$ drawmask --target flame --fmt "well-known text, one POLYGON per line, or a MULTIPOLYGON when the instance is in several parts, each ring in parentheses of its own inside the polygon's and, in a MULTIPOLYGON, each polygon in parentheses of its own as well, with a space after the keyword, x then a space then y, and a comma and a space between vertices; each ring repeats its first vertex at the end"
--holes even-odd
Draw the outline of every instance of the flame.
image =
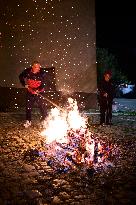
POLYGON ((46 143, 53 143, 51 142, 55 141, 63 143, 67 143, 67 141, 66 137, 65 137, 67 133, 68 127, 66 120, 66 115, 65 113, 61 114, 60 110, 57 108, 53 108, 55 109, 51 109, 51 112, 49 116, 48 117, 47 121, 46 121, 44 126, 47 128, 41 133, 43 135, 41 136, 46 136, 46 143))
POLYGON ((68 98, 68 103, 69 103, 66 110, 62 112, 62 111, 57 108, 55 108, 51 109, 51 111, 44 125, 45 129, 45 130, 42 131, 41 135, 46 137, 46 143, 51 143, 54 141, 62 143, 67 143, 68 141, 67 134, 68 130, 72 129, 74 130, 86 128, 86 123, 87 119, 80 114, 78 108, 76 100, 72 99, 73 98, 68 98))
POLYGON ((81 127, 85 128, 86 126, 86 118, 81 116, 81 115, 78 110, 77 101, 76 101, 71 98, 68 99, 69 105, 69 107, 70 109, 68 113, 68 119, 69 127, 75 129, 73 130, 80 129, 81 127))
POLYGON ((47 150, 46 153, 48 163, 57 170, 57 162, 61 166, 65 166, 64 170, 75 169, 79 166, 83 164, 83 167, 90 168, 94 167, 97 171, 98 166, 104 167, 114 165, 108 161, 108 157, 110 156, 110 152, 112 147, 108 145, 108 146, 90 131, 87 127, 87 116, 82 116, 79 112, 76 100, 72 99, 73 98, 68 98, 68 104, 65 109, 61 110, 57 108, 52 109, 47 118, 44 125, 45 129, 40 134, 45 137, 46 147, 47 150), (53 157, 53 162, 52 160, 53 157))

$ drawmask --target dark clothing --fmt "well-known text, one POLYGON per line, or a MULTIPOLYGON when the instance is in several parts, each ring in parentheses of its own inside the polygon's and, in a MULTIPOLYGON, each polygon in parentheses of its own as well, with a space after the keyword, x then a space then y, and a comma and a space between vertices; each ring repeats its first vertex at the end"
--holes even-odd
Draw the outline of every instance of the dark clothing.
POLYGON ((110 124, 112 119, 112 102, 109 102, 109 101, 105 99, 106 100, 101 101, 99 105, 100 105, 100 124, 104 124, 102 123, 106 124, 110 124))
POLYGON ((98 101, 100 108, 100 124, 106 123, 107 124, 111 123, 112 117, 112 106, 114 95, 114 88, 111 82, 112 81, 106 81, 103 79, 98 86, 98 101), (106 93, 107 93, 107 97, 103 95, 106 93))
POLYGON ((31 116, 32 108, 35 102, 37 104, 40 110, 41 116, 41 120, 44 120, 45 119, 47 115, 47 111, 45 106, 45 102, 44 99, 37 95, 33 94, 32 94, 29 92, 27 92, 26 95, 26 120, 31 121, 31 116))
POLYGON ((45 102, 43 98, 39 95, 35 94, 35 91, 39 91, 40 93, 44 92, 45 82, 44 83, 45 72, 43 68, 40 68, 40 71, 36 73, 34 73, 33 74, 32 69, 31 67, 26 69, 19 75, 20 84, 21 82, 22 86, 28 85, 29 86, 27 90, 26 97, 26 120, 31 121, 31 116, 32 108, 35 102, 37 104, 40 110, 41 115, 41 119, 44 120, 47 115, 47 111, 45 106, 45 102))

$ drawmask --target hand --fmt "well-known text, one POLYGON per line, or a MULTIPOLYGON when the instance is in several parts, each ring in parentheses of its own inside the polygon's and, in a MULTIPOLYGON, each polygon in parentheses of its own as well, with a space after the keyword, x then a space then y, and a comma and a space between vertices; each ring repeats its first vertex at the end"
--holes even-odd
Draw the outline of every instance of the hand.
POLYGON ((35 90, 35 93, 33 93, 38 95, 39 94, 39 90, 35 90))
POLYGON ((103 96, 106 97, 109 95, 106 93, 105 92, 103 96))
POLYGON ((29 92, 33 94, 37 94, 38 96, 39 92, 38 90, 35 90, 30 87, 28 86, 30 85, 25 85, 25 87, 29 92))
POLYGON ((26 84, 25 87, 27 89, 30 87, 26 84))

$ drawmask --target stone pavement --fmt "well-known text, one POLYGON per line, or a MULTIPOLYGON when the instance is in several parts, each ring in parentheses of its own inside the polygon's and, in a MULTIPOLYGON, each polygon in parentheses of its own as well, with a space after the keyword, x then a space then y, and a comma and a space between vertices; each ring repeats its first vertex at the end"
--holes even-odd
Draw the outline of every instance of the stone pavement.
POLYGON ((66 205, 68 204, 72 205, 76 204, 83 205, 107 205, 105 204, 114 205, 120 204, 127 205, 133 205, 136 203, 135 190, 135 178, 136 174, 135 159, 136 135, 136 116, 113 116, 113 126, 101 127, 96 124, 99 122, 99 115, 91 116, 90 114, 89 129, 96 134, 102 139, 116 144, 117 150, 117 157, 115 157, 114 166, 104 172, 84 173, 78 167, 74 170, 70 172, 55 172, 50 165, 39 157, 28 159, 24 158, 26 151, 32 148, 42 149, 42 151, 47 148, 43 146, 44 138, 40 136, 41 130, 38 119, 35 115, 32 127, 26 129, 22 126, 24 115, 17 113, 0 113, 0 192, 0 205, 37 205, 60 204, 66 205), (93 117, 93 124, 91 120, 93 117))

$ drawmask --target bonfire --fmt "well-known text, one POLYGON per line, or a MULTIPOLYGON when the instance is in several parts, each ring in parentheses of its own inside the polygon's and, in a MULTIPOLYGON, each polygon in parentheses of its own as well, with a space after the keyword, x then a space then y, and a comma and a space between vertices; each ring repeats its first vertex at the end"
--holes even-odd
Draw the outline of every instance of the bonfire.
POLYGON ((42 136, 44 136, 45 140, 44 146, 46 147, 46 151, 42 154, 43 160, 47 161, 47 164, 52 167, 56 171, 61 170, 61 172, 69 171, 77 169, 84 170, 90 170, 98 171, 98 170, 113 166, 111 159, 113 156, 114 145, 107 143, 102 140, 95 134, 93 132, 88 126, 88 117, 84 114, 80 113, 78 109, 77 101, 71 98, 68 98, 68 103, 65 109, 53 108, 50 112, 44 124, 44 128, 41 133, 42 136))

